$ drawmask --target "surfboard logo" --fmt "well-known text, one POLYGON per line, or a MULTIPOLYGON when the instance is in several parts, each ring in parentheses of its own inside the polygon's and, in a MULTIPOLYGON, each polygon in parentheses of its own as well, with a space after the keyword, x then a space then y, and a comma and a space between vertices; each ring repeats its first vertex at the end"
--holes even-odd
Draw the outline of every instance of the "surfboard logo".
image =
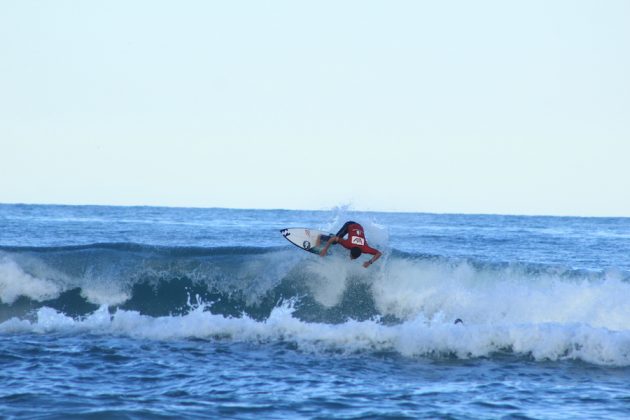
POLYGON ((307 250, 311 248, 311 243, 308 241, 304 241, 303 244, 303 248, 307 250))

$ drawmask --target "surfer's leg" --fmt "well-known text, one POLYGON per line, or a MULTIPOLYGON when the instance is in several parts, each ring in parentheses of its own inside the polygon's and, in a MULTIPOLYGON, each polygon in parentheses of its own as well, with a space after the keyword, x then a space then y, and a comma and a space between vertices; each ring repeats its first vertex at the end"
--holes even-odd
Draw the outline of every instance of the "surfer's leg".
POLYGON ((316 241, 316 247, 321 246, 319 245, 323 242, 326 243, 331 237, 331 235, 319 235, 316 241))
POLYGON ((347 221, 338 232, 336 235, 337 237, 342 238, 348 233, 348 226, 356 223, 353 221, 347 221))

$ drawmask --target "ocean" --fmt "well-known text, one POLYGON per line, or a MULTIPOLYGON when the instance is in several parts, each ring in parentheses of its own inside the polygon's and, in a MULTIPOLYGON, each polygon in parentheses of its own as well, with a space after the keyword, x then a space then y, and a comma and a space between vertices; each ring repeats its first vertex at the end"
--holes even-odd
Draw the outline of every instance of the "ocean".
POLYGON ((0 414, 4 418, 454 418, 581 418, 616 419, 630 416, 630 218, 592 218, 361 212, 346 208, 318 211, 38 205, 4 205, 0 205, 0 414), (323 258, 300 250, 281 237, 280 228, 305 227, 334 232, 348 219, 363 224, 370 245, 383 251, 383 257, 367 269, 337 245, 323 258))

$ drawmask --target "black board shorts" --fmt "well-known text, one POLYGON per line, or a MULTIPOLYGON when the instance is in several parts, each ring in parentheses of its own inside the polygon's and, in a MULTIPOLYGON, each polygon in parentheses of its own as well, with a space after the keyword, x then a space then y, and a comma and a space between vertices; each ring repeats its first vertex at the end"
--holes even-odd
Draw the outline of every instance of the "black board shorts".
POLYGON ((342 238, 348 233, 348 226, 352 225, 353 224, 357 224, 356 222, 352 221, 347 221, 341 228, 337 233, 336 236, 342 238))
MULTIPOLYGON (((334 236, 341 238, 347 234, 348 232, 348 226, 357 223, 353 221, 347 221, 341 228, 334 236)), ((333 235, 320 235, 319 239, 320 243, 324 243, 328 241, 332 236, 333 235)))

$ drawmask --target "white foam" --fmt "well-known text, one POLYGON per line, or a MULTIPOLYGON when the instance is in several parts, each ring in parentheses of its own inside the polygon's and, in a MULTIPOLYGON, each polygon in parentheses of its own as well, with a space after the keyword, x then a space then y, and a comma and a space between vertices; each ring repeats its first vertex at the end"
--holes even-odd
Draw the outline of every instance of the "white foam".
POLYGON ((23 255, 16 257, 10 254, 0 254, 0 300, 5 303, 12 303, 21 296, 34 300, 40 301, 57 298, 63 292, 77 287, 81 289, 81 295, 90 302, 99 305, 120 305, 130 298, 129 290, 129 285, 122 281, 118 272, 111 273, 107 271, 103 272, 91 267, 84 271, 80 277, 75 277, 54 268, 37 258, 23 255))
POLYGON ((617 274, 604 274, 597 280, 586 278, 564 277, 560 274, 547 273, 535 275, 527 272, 521 267, 479 270, 466 262, 452 263, 398 259, 391 259, 381 266, 372 283, 372 291, 377 308, 381 314, 391 314, 403 319, 411 319, 419 315, 430 317, 442 316, 446 319, 464 318, 469 323, 481 324, 516 323, 580 323, 615 330, 630 330, 630 283, 621 280, 617 274))
POLYGON ((131 298, 130 293, 120 290, 116 287, 110 284, 96 283, 92 284, 89 282, 85 282, 86 285, 82 287, 81 294, 88 302, 100 305, 108 305, 113 306, 122 304, 131 298))
POLYGON ((306 285, 315 300, 325 307, 329 308, 335 306, 340 303, 347 284, 347 279, 352 266, 344 259, 339 255, 329 255, 325 261, 321 258, 313 258, 306 261, 303 268, 308 279, 306 285))
POLYGON ((267 321, 259 322, 247 317, 231 318, 213 314, 200 307, 183 316, 150 317, 136 312, 120 310, 110 315, 105 305, 90 316, 76 320, 48 308, 38 310, 36 322, 13 319, 0 324, 0 334, 24 331, 43 333, 54 331, 89 332, 95 334, 121 334, 140 339, 167 340, 191 338, 259 343, 291 342, 303 351, 319 353, 334 351, 348 354, 379 351, 396 352, 407 357, 452 357, 465 358, 489 356, 498 351, 510 351, 539 360, 559 360, 574 359, 596 364, 618 366, 630 366, 630 331, 612 331, 577 323, 571 324, 546 323, 542 324, 465 325, 432 321, 420 316, 398 325, 388 326, 375 321, 350 321, 337 325, 303 322, 293 317, 291 306, 285 305, 274 309, 267 321))
POLYGON ((16 262, 6 256, 0 255, 0 300, 4 303, 11 304, 22 295, 34 300, 41 301, 51 299, 57 297, 61 291, 61 287, 51 280, 44 278, 39 278, 24 272, 16 262))

